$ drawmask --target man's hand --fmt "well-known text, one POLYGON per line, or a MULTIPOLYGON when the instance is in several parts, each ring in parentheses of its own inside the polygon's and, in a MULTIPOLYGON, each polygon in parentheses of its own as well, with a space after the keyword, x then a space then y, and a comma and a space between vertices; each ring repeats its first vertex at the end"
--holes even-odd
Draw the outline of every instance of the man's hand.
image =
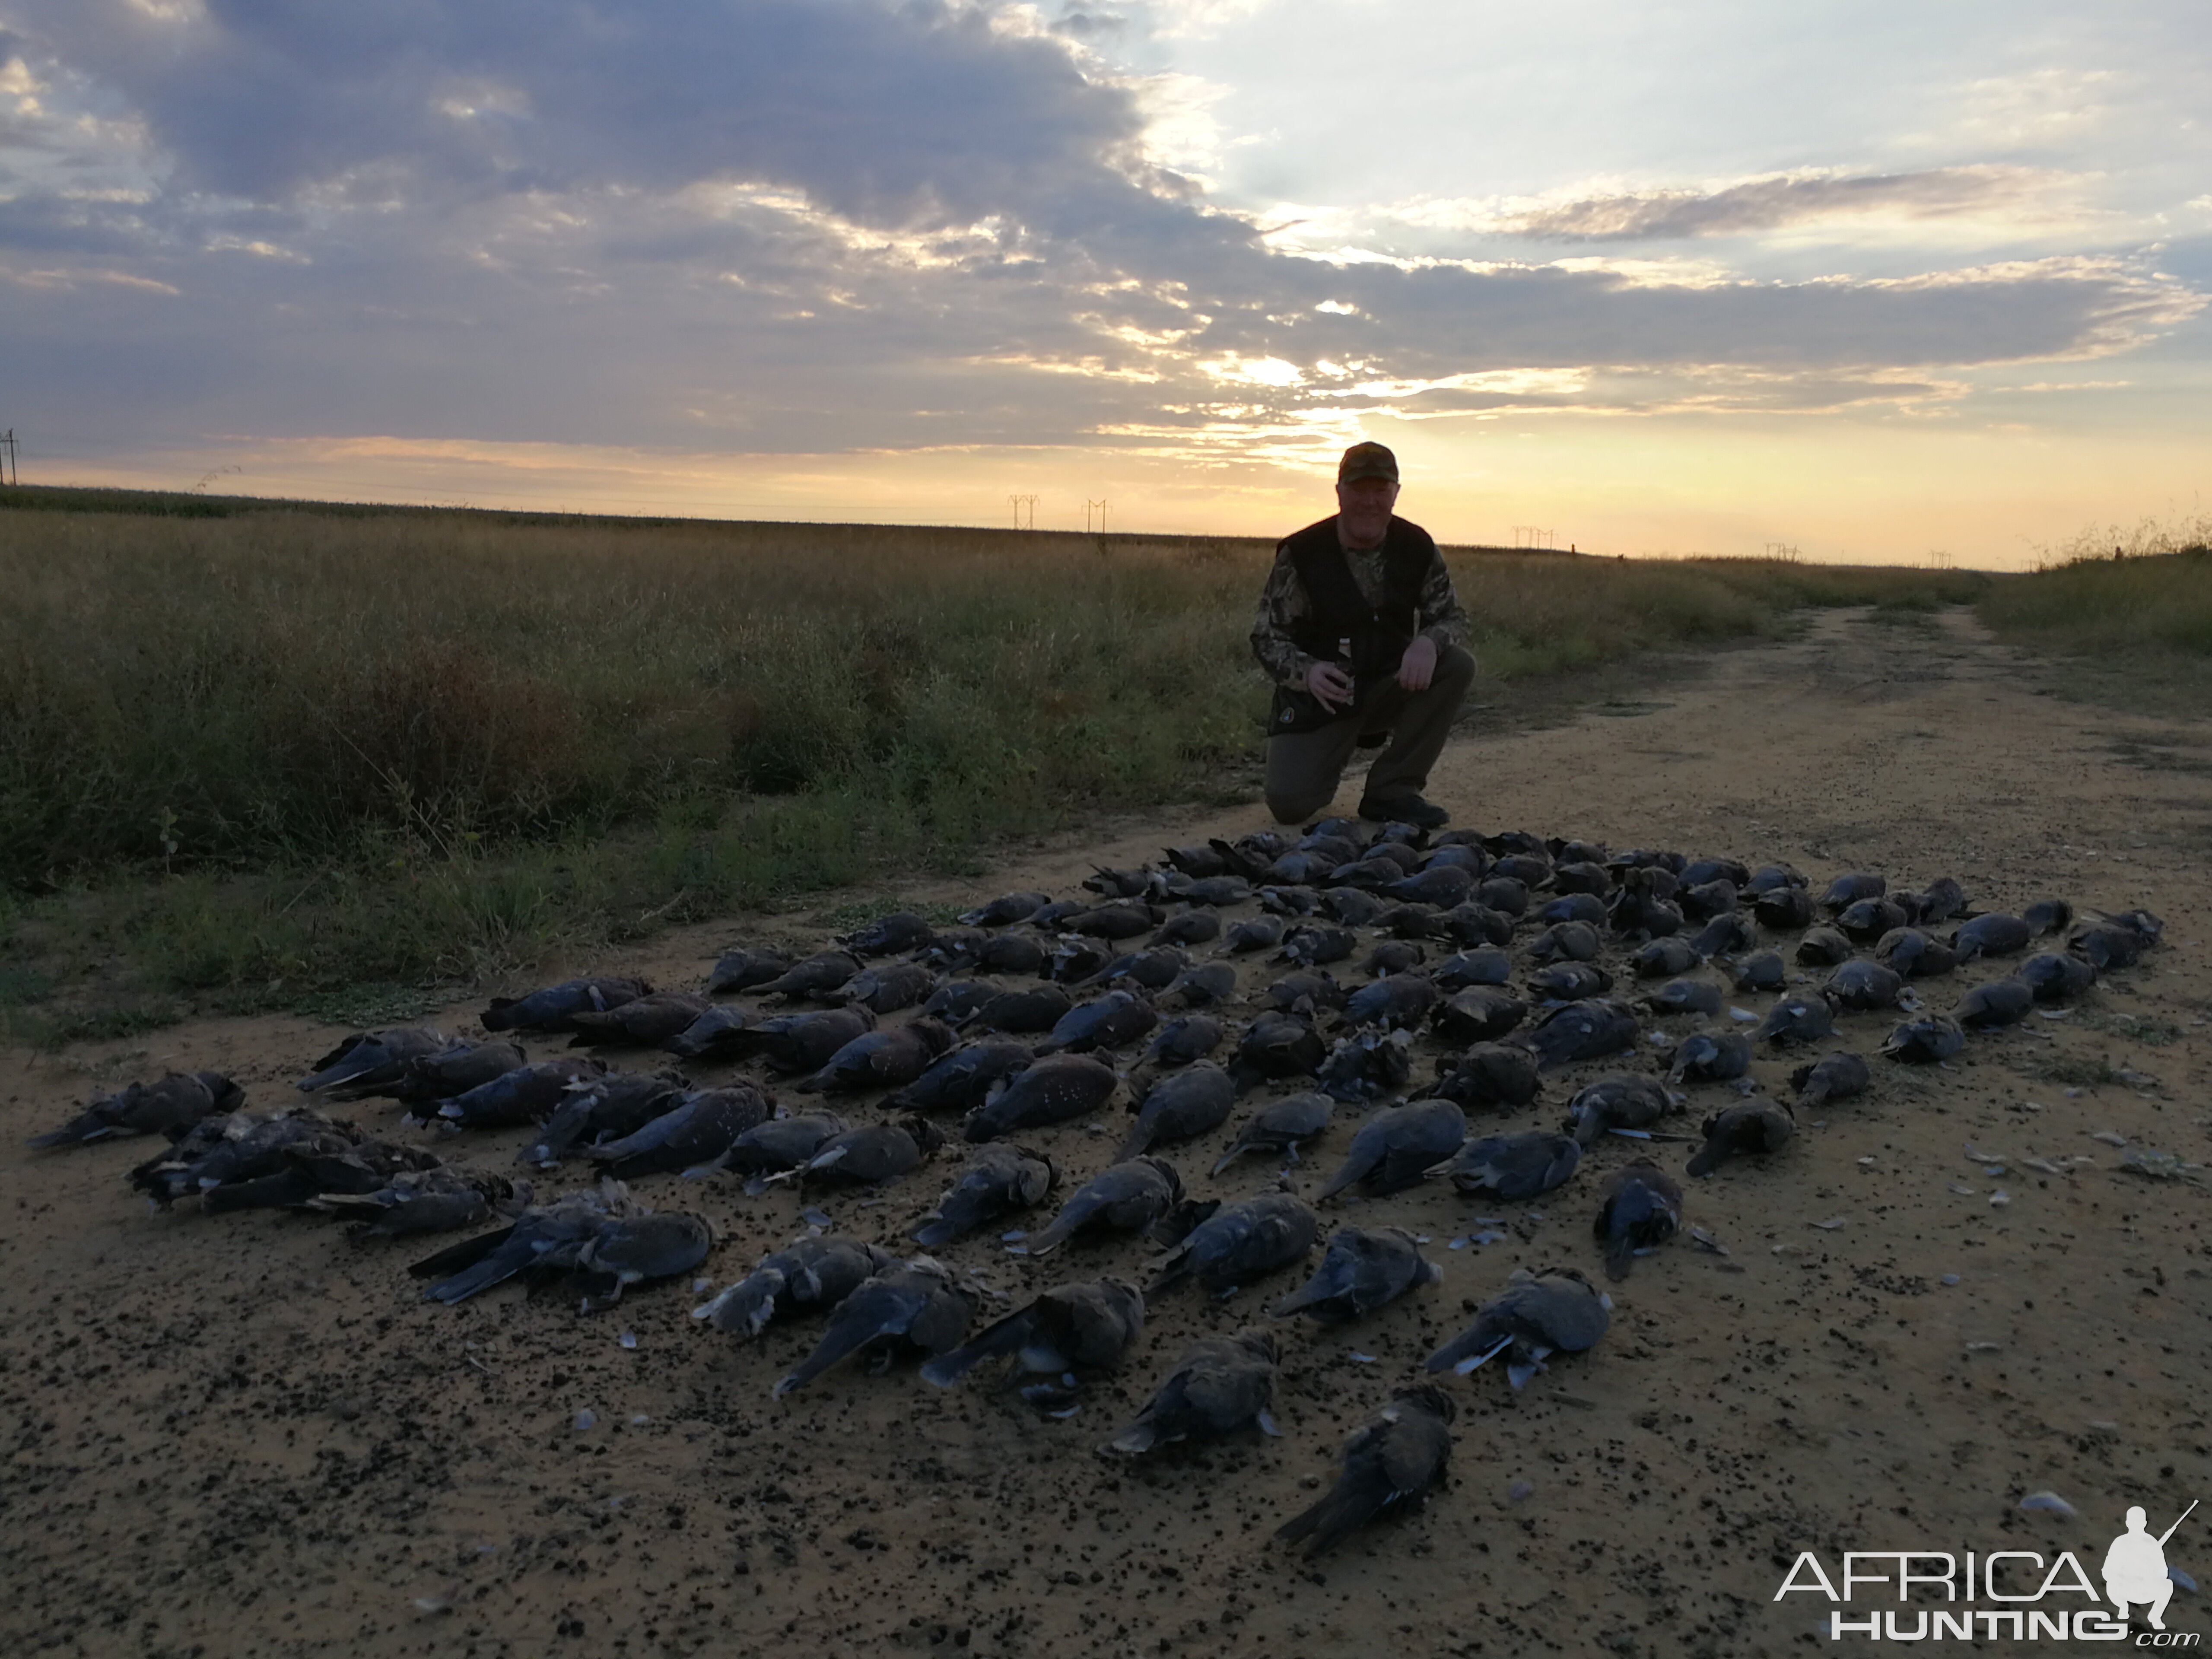
POLYGON ((1417 635, 1405 650, 1396 677, 1401 687, 1410 692, 1418 692, 1426 689, 1431 682, 1437 659, 1437 648, 1433 640, 1425 635, 1417 635))
POLYGON ((1334 709, 1348 705, 1354 694, 1354 687, 1350 678, 1339 665, 1330 661, 1316 661, 1307 672, 1304 682, 1306 690, 1325 708, 1334 709))

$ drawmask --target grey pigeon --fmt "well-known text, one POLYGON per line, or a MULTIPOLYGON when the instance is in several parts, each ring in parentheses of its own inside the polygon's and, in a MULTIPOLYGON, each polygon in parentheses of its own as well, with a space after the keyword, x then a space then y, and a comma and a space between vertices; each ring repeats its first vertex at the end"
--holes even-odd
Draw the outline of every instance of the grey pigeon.
POLYGON ((1602 1188, 1601 1206, 1592 1229, 1604 1252, 1607 1277, 1617 1281, 1627 1277, 1636 1254, 1658 1247, 1675 1236, 1680 1225, 1681 1192, 1674 1180, 1646 1159, 1638 1159, 1613 1172, 1602 1188))
POLYGON ((1378 1099, 1398 1093, 1407 1082, 1411 1071, 1412 1031, 1402 1030, 1364 1031, 1339 1040, 1316 1075, 1323 1091, 1346 1103, 1378 1099))
POLYGON ((926 948, 933 939, 933 928, 924 918, 909 912, 899 912, 871 921, 839 940, 848 950, 857 956, 872 957, 907 953, 926 948))
POLYGON ((789 970, 793 962, 787 952, 772 949, 735 947, 723 953, 710 971, 707 988, 710 995, 729 994, 750 990, 773 981, 789 970))
POLYGON ((1876 872, 1854 872, 1836 878, 1823 894, 1820 903, 1832 913, 1840 912, 1853 903, 1883 896, 1887 891, 1886 878, 1876 872))
POLYGON ((1734 988, 1740 993, 1779 992, 1787 984, 1787 968, 1779 952, 1772 950, 1762 950, 1723 963, 1730 971, 1734 988))
POLYGON ((828 1310, 872 1277, 897 1265, 896 1258, 877 1246, 848 1237, 828 1236, 800 1238, 789 1246, 766 1255, 749 1274, 692 1310, 692 1317, 706 1321, 717 1330, 746 1339, 757 1336, 776 1316, 806 1308, 828 1310))
POLYGON ((1650 941, 1634 951, 1630 959, 1632 971, 1636 978, 1669 978, 1686 974, 1704 964, 1704 956, 1684 939, 1674 935, 1650 941))
POLYGON ((1023 891, 1001 895, 982 906, 962 914, 957 919, 963 925, 998 927, 1028 920, 1037 910, 1051 902, 1048 895, 1036 892, 1023 891))
POLYGON ((670 1110, 628 1136, 586 1149, 586 1155, 618 1180, 653 1173, 675 1174, 722 1167, 738 1136, 770 1119, 774 1103, 756 1086, 740 1080, 727 1086, 693 1092, 670 1110))
POLYGON ((1645 1005, 1656 1015, 1696 1014, 1711 1016, 1719 1014, 1723 1001, 1721 988, 1709 981, 1685 977, 1668 981, 1644 998, 1645 1005))
POLYGON ((1074 1191, 1048 1225, 1030 1236, 1024 1243, 1025 1253, 1033 1257, 1043 1256, 1078 1233, 1093 1230, 1131 1233, 1151 1232, 1166 1220, 1182 1200, 1182 1185, 1174 1167, 1158 1157, 1142 1157, 1104 1169, 1074 1191))
POLYGON ((1201 1062, 1159 1079, 1148 1091, 1138 1110, 1137 1121, 1117 1154, 1117 1162, 1133 1158, 1158 1143, 1189 1139, 1212 1132, 1227 1120, 1235 1098, 1235 1084, 1226 1073, 1214 1064, 1201 1062))
POLYGON ((1511 1041, 1531 1050, 1543 1068, 1601 1057, 1634 1047, 1639 1026, 1633 1012, 1618 1002, 1599 1000, 1568 1003, 1550 1012, 1534 1027, 1515 1034, 1511 1041))
POLYGON ((615 1306, 629 1286, 688 1274, 703 1264, 714 1243, 712 1229, 704 1218, 692 1214, 665 1212, 620 1218, 603 1225, 585 1245, 569 1281, 571 1290, 581 1292, 581 1311, 591 1312, 615 1306))
POLYGON ((1809 926, 1816 913, 1815 902, 1805 889, 1786 886, 1758 893, 1753 899, 1753 915, 1759 925, 1775 931, 1796 931, 1809 926))
POLYGON ((919 963, 903 963, 880 965, 865 969, 833 994, 841 1002, 863 1004, 878 1015, 888 1014, 915 1005, 932 994, 939 986, 937 975, 919 963))
POLYGON ((1466 1121, 1463 1110, 1451 1099, 1432 1098, 1376 1112, 1355 1133, 1346 1159, 1320 1191, 1316 1201, 1323 1201, 1358 1182, 1372 1194, 1389 1194, 1419 1183, 1424 1171, 1452 1157, 1466 1139, 1466 1121))
POLYGON ((236 1112, 243 1099, 243 1091, 226 1075, 210 1071, 169 1073, 154 1084, 133 1083, 115 1093, 93 1100, 85 1110, 60 1128, 31 1138, 29 1146, 40 1149, 91 1143, 100 1139, 160 1133, 175 1141, 201 1121, 236 1112))
POLYGON ((1780 1150, 1795 1134, 1795 1116, 1790 1106, 1755 1097, 1737 1103, 1707 1118, 1703 1126, 1705 1143, 1686 1165, 1687 1172, 1695 1177, 1708 1175, 1729 1159, 1739 1156, 1768 1154, 1780 1150))
POLYGON ((1540 966, 1559 961, 1584 963, 1594 963, 1601 953, 1602 944, 1598 930, 1585 921, 1569 921, 1553 924, 1539 935, 1528 948, 1528 960, 1540 966))
POLYGON ((935 1210, 915 1226, 910 1235, 925 1249, 937 1249, 1006 1216, 1042 1203, 1057 1181, 1057 1170, 1048 1158, 1002 1143, 989 1143, 971 1150, 958 1176, 939 1200, 935 1210))
POLYGON ((368 1193, 325 1194, 313 1201, 313 1207, 354 1220, 348 1237, 357 1245, 375 1239, 422 1236, 461 1230, 489 1221, 498 1208, 520 1197, 526 1203, 526 1190, 489 1171, 442 1166, 395 1174, 384 1186, 368 1193))
POLYGON ((955 1286, 950 1272, 931 1258, 922 1257, 879 1271, 836 1304, 823 1334, 811 1354, 775 1385, 771 1397, 781 1399, 854 1353, 867 1352, 886 1366, 899 1351, 917 1351, 932 1357, 954 1348, 964 1334, 973 1313, 969 1302, 955 1286))
POLYGON ((419 1056, 407 1062, 397 1083, 372 1088, 360 1083, 338 1085, 327 1091, 332 1100, 349 1100, 380 1095, 414 1107, 449 1099, 530 1063, 524 1048, 517 1042, 501 1040, 477 1043, 457 1040, 434 1054, 419 1056))
POLYGON ((1448 993, 1480 986, 1503 987, 1510 981, 1512 972, 1512 959, 1504 949, 1487 947, 1458 953, 1436 966, 1429 975, 1434 983, 1448 993))
POLYGON ((1085 1116, 1103 1108, 1121 1084, 1113 1069, 1087 1054, 1057 1054, 1034 1063, 997 1089, 968 1115, 963 1131, 968 1141, 980 1143, 1030 1129, 1049 1127, 1085 1116))
POLYGON ((1670 1111, 1674 1103, 1664 1085, 1656 1078, 1618 1073, 1600 1078, 1577 1092, 1569 1102, 1567 1126, 1580 1146, 1589 1147, 1607 1132, 1618 1129, 1647 1130, 1670 1111))
POLYGON ((1238 954, 1257 951, 1271 951, 1279 946, 1284 931, 1283 922, 1278 917, 1264 915, 1231 924, 1223 940, 1224 947, 1228 952, 1238 954))
POLYGON ((846 951, 829 951, 817 953, 797 963, 781 975, 755 988, 756 994, 781 996, 790 999, 822 998, 839 990, 861 970, 858 957, 846 951))
POLYGON ((1297 1198, 1285 1193, 1266 1193, 1258 1197, 1213 1209, 1156 1263, 1147 1296, 1176 1287, 1194 1274, 1205 1288, 1219 1295, 1257 1278, 1301 1261, 1319 1237, 1319 1221, 1311 1210, 1297 1198))
POLYGON ((1085 1053, 1097 1049, 1115 1049, 1146 1035, 1158 1024, 1158 1012, 1141 995, 1127 990, 1117 989, 1073 1009, 1056 1022, 1046 1041, 1036 1046, 1040 1058, 1060 1053, 1085 1053))
POLYGON ((1058 1285, 1042 1292, 1025 1306, 994 1322, 963 1346, 930 1360, 921 1368, 923 1379, 940 1387, 952 1387, 984 1362, 1012 1358, 1024 1373, 1057 1376, 1079 1371, 1108 1371, 1118 1366, 1142 1331, 1146 1309, 1140 1291, 1125 1279, 1105 1278, 1058 1285))
POLYGON ((1613 979, 1609 971, 1589 963, 1569 962, 1553 964, 1529 974, 1527 982, 1531 995, 1542 1001, 1574 1002, 1598 997, 1613 988, 1613 979))
POLYGON ((688 1091, 680 1079, 614 1071, 567 1092, 533 1139, 518 1153, 516 1162, 551 1168, 578 1146, 591 1146, 633 1134, 679 1105, 688 1091))
POLYGON ((884 1185, 909 1173, 944 1145, 944 1133, 926 1118, 909 1117, 895 1121, 871 1124, 851 1129, 823 1143, 799 1170, 801 1182, 829 1182, 836 1184, 884 1185))
POLYGON ((2094 985, 2099 970, 2085 957, 2068 952, 2042 952, 2027 958, 2015 971, 2014 976, 2028 986, 2037 1002, 2062 1002, 2084 994, 2094 985))
POLYGON ((939 1018, 957 1030, 973 1022, 983 1006, 1001 993, 1000 987, 988 982, 955 980, 942 985, 922 1003, 919 1011, 924 1016, 939 1018))
POLYGON ((1455 1413, 1455 1402, 1437 1386, 1423 1384, 1403 1387, 1343 1443, 1338 1479, 1329 1493, 1277 1529, 1277 1540, 1290 1543, 1310 1540, 1305 1553, 1310 1558, 1331 1550, 1359 1528, 1376 1520, 1418 1507, 1444 1477, 1451 1447, 1449 1428, 1455 1413))
POLYGON ((1528 1004, 1503 989, 1488 987, 1474 987, 1458 992, 1436 1006, 1430 1015, 1430 1028, 1439 1041, 1454 1046, 1495 1041, 1510 1034, 1526 1018, 1528 1004))
POLYGON ((590 1086, 606 1073, 604 1063, 592 1058, 574 1057, 538 1062, 509 1072, 438 1104, 438 1120, 462 1129, 491 1129, 532 1124, 550 1117, 574 1091, 590 1086))
POLYGON ((2005 978, 1978 985, 1968 991, 1951 1011, 1951 1017, 1966 1029, 1995 1029, 2020 1024, 2033 1009, 2036 996, 2032 988, 2019 978, 2005 978))
POLYGON ((1835 1004, 1823 993, 1792 994, 1777 999, 1754 1034, 1754 1040, 1782 1045, 1817 1042, 1833 1035, 1835 1004))
POLYGON ((316 1062, 314 1071, 295 1085, 302 1092, 311 1093, 346 1085, 356 1085, 364 1095, 398 1085, 404 1077, 409 1061, 441 1052, 447 1045, 443 1035, 430 1028, 413 1027, 354 1034, 316 1062))
POLYGON ((1904 989, 1904 977, 1893 969, 1864 957, 1855 957, 1836 967, 1822 987, 1822 994, 1837 1007, 1857 1011, 1870 1011, 1896 1006, 1904 989))
POLYGON ((2023 951, 2035 936, 2035 932, 2023 918, 2005 913, 1996 912, 1981 915, 1960 925, 1954 933, 1949 944, 1961 964, 1984 955, 2010 955, 2023 951))
POLYGON ((1886 1057, 1913 1063, 1936 1063, 1960 1052, 1966 1047, 1966 1033, 1958 1021, 1945 1014, 1926 1014, 1896 1025, 1880 1049, 1886 1057))
POLYGON ((1234 998, 1238 981, 1236 968, 1226 963, 1214 963, 1193 966, 1183 972, 1161 994, 1161 1000, 1194 1010, 1217 1006, 1234 998))
POLYGON ((1243 1092, 1262 1080, 1316 1075, 1328 1057, 1329 1047, 1307 1021, 1291 1015, 1267 1012, 1257 1015, 1241 1039, 1229 1070, 1243 1092))
POLYGON ((1802 966, 1835 966, 1851 957, 1856 949, 1851 940, 1833 927, 1820 927, 1808 929, 1800 940, 1794 958, 1802 966))
POLYGON ((735 1057, 757 1056, 773 1071, 787 1074, 816 1073, 847 1044, 877 1028, 875 1015, 863 1006, 854 1006, 823 1012, 785 1015, 747 1027, 718 1048, 735 1057))
POLYGON ((1034 1057, 1026 1047, 1008 1039, 968 1044, 940 1057, 916 1079, 886 1098, 884 1109, 896 1112, 966 1112, 982 1103, 994 1087, 1029 1067, 1034 1057))
POLYGON ((1468 1195, 1513 1202, 1529 1199, 1565 1184, 1578 1164, 1582 1146, 1571 1136, 1544 1131, 1524 1131, 1468 1139, 1442 1170, 1458 1189, 1468 1195))
POLYGON ((599 1012, 650 993, 652 987, 641 979, 592 977, 571 981, 527 994, 520 998, 493 998, 479 1021, 488 1032, 517 1030, 556 1033, 571 1030, 574 1017, 580 1012, 599 1012))
POLYGON ((424 1292, 425 1298, 453 1305, 525 1273, 572 1272, 580 1262, 583 1248, 607 1222, 637 1212, 624 1194, 615 1188, 583 1190, 548 1204, 529 1207, 506 1227, 453 1246, 413 1264, 409 1270, 414 1276, 437 1279, 424 1292))
POLYGON ((1210 942, 1221 935, 1221 923, 1216 913, 1206 908, 1182 912, 1169 919, 1149 941, 1152 945, 1194 945, 1210 942))
POLYGON ((1578 1353, 1588 1351, 1602 1337, 1609 1323, 1611 1301, 1574 1269, 1548 1269, 1540 1273, 1516 1267, 1501 1295, 1479 1308, 1469 1328, 1429 1355, 1424 1368, 1431 1372, 1450 1370, 1465 1376, 1499 1354, 1506 1356, 1510 1383, 1516 1390, 1545 1368, 1543 1361, 1554 1352, 1578 1353))
POLYGON ((1739 1033, 1730 1032, 1717 1034, 1696 1033, 1683 1040, 1674 1049, 1668 1073, 1669 1082, 1724 1081, 1743 1076, 1747 1070, 1752 1049, 1749 1040, 1739 1033))
POLYGON ((1341 1322, 1370 1313, 1414 1288, 1441 1281, 1442 1268, 1424 1258, 1412 1233, 1395 1226, 1371 1229, 1342 1228, 1329 1238, 1321 1266, 1302 1287, 1277 1301, 1268 1311, 1276 1319, 1303 1314, 1325 1322, 1341 1322))
POLYGON ((1516 1108, 1532 1103, 1543 1090, 1538 1058, 1525 1048, 1509 1042, 1486 1042, 1474 1045, 1455 1059, 1438 1063, 1443 1068, 1426 1094, 1451 1101, 1469 1110, 1502 1107, 1516 1108))
POLYGON ((1907 979, 1947 974, 1955 968, 1958 957, 1950 947, 1915 926, 1895 929, 1881 936, 1875 946, 1875 960, 1907 979))
POLYGON ((1194 1014, 1173 1019, 1159 1028, 1144 1055, 1145 1065, 1165 1067, 1186 1066, 1206 1057, 1219 1047, 1227 1034, 1221 1020, 1211 1015, 1194 1014))
POLYGON ((770 1119, 743 1132, 732 1143, 721 1163, 724 1169, 750 1176, 745 1189, 756 1196, 775 1182, 769 1178, 797 1173, 827 1142, 846 1133, 849 1127, 842 1117, 823 1110, 770 1119))
POLYGON ((1058 985, 1044 985, 1028 989, 1000 993, 982 1004, 969 1022, 986 1030, 1019 1035, 1048 1031, 1075 1006, 1067 990, 1058 985))
POLYGON ((1271 983, 1263 994, 1269 1010, 1310 1022, 1321 1009, 1341 1007, 1346 994, 1330 975, 1318 969, 1286 974, 1271 983))
POLYGON ((799 1092, 847 1091, 899 1087, 916 1081, 935 1060, 950 1050, 956 1040, 951 1029, 938 1020, 923 1018, 890 1028, 865 1032, 842 1046, 811 1075, 793 1085, 799 1092))
POLYGON ((681 1034, 713 1006, 706 998, 690 993, 659 992, 630 1000, 603 1012, 580 1011, 569 1022, 574 1032, 571 1046, 620 1046, 659 1047, 681 1034))
POLYGON ((1218 1176, 1243 1155, 1255 1150, 1279 1153, 1293 1164, 1298 1160, 1297 1146, 1324 1132, 1332 1120, 1336 1103, 1324 1092, 1316 1091, 1295 1095, 1268 1103, 1247 1121, 1237 1137, 1211 1172, 1218 1176))
POLYGON ((1396 1030, 1415 1027, 1425 1019, 1437 1001, 1437 989, 1426 975, 1399 971, 1353 992, 1343 1005, 1343 1023, 1353 1026, 1396 1030))
POLYGON ((1791 1087, 1798 1091, 1797 1105, 1809 1109, 1817 1108, 1830 1100, 1854 1097, 1867 1089, 1870 1077, 1865 1060, 1855 1053, 1840 1052, 1826 1055, 1818 1061, 1795 1068, 1790 1076, 1791 1087))
POLYGON ((1217 1438, 1253 1425, 1271 1435, 1278 1433, 1271 1413, 1279 1350, 1271 1333, 1249 1330, 1234 1336, 1202 1337, 1191 1344, 1136 1418, 1098 1449, 1103 1455, 1139 1457, 1164 1444, 1191 1438, 1217 1438))

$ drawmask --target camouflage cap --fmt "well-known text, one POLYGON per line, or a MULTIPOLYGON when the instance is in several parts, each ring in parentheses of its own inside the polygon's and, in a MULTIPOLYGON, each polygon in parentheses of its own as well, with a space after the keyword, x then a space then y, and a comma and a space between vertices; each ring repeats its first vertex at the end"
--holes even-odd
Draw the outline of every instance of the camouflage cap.
POLYGON ((1376 442, 1363 441, 1347 448, 1340 459, 1337 480, 1340 484, 1365 478, 1382 478, 1394 483, 1400 483, 1397 462, 1392 450, 1376 442))

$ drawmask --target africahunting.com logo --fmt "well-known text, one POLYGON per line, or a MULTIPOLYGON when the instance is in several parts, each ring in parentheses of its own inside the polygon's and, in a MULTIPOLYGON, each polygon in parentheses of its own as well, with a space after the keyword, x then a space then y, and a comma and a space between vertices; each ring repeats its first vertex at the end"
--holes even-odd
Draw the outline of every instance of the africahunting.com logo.
POLYGON ((2164 1547, 2197 1505, 2194 1502, 2162 1534, 2148 1534, 2147 1512, 2139 1506, 2127 1510, 2124 1530, 2106 1548, 2100 1571, 2101 1592, 2071 1551, 2049 1557, 2028 1549, 1956 1553, 1936 1551, 1847 1552, 1833 1577, 1814 1552, 1801 1553, 1775 1594, 1777 1602, 1794 1595, 1820 1595, 1830 1601, 1828 1637, 1910 1642, 1936 1638, 2124 1642, 2151 1648, 2197 1647, 2198 1633, 2167 1631, 2164 1616, 2178 1586, 2195 1586, 2166 1562, 2164 1547), (1866 1605, 1888 1599, 1909 1602, 1940 1598, 1945 1605, 1894 1609, 1866 1605), (2134 1629, 2131 1615, 2148 1627, 2134 1629))

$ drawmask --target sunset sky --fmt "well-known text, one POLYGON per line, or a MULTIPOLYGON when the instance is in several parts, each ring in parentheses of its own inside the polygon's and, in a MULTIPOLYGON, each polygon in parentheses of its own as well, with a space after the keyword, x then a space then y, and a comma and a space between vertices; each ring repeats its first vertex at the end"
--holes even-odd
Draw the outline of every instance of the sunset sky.
POLYGON ((1099 499, 1113 530, 1280 534, 1327 512, 1334 454, 1361 435, 1394 445, 1407 474, 1400 510, 1449 541, 1510 542, 1521 526, 1596 551, 1754 553, 1779 542, 1812 556, 2017 566, 2094 525, 2206 511, 2212 491, 2212 19, 2202 0, 1471 3, 1469 0, 1091 0, 999 6, 849 0, 0 0, 0 425, 17 430, 23 480, 713 516, 1009 524, 1009 495, 1035 495, 1039 527, 1079 528, 1099 499))

